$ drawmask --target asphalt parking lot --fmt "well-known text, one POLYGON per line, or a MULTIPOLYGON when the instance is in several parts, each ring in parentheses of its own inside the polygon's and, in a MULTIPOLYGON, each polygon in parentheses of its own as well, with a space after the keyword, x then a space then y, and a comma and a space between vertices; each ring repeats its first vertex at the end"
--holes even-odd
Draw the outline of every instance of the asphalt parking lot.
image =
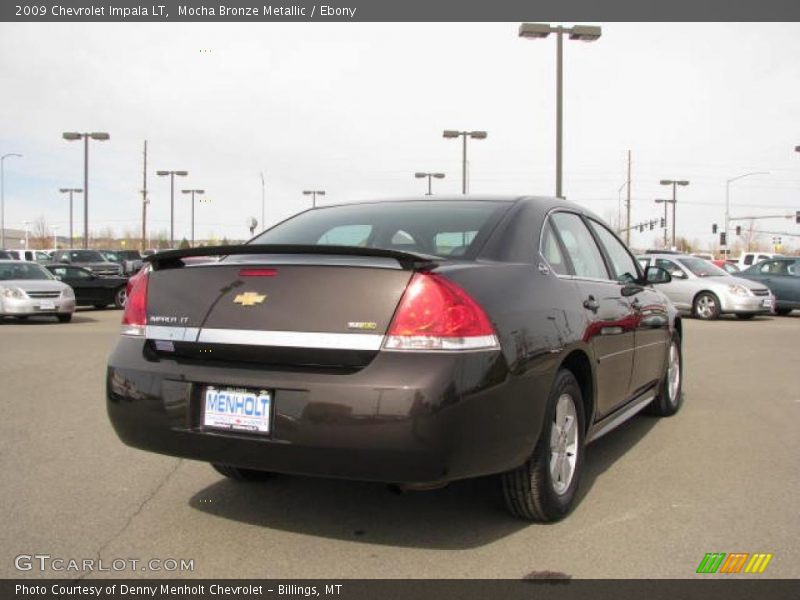
POLYGON ((120 311, 79 311, 69 325, 47 320, 0 324, 0 460, 5 511, 0 511, 0 577, 79 577, 78 573, 16 571, 14 558, 21 554, 43 554, 68 559, 194 559, 192 573, 123 571, 105 575, 290 578, 517 578, 546 570, 576 577, 691 577, 706 552, 769 552, 775 555, 763 577, 800 577, 800 465, 800 350, 800 311, 786 318, 761 317, 746 322, 727 318, 717 322, 685 321, 685 406, 676 417, 661 420, 639 416, 589 447, 581 500, 571 517, 554 525, 533 525, 508 518, 492 478, 462 482, 441 490, 397 495, 382 485, 286 477, 259 484, 238 484, 224 479, 205 464, 149 454, 126 447, 116 437, 107 420, 104 401, 104 361, 116 339, 120 311))

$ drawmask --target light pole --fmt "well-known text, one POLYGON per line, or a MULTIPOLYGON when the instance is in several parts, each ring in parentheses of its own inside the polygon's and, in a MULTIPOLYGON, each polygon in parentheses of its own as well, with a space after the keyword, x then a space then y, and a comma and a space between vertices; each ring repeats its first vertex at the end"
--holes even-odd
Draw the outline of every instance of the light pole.
POLYGON ((556 197, 563 198, 562 177, 563 135, 563 34, 568 34, 570 40, 593 42, 601 37, 601 28, 597 26, 576 25, 570 28, 540 23, 522 23, 519 28, 518 37, 531 39, 546 38, 552 33, 556 33, 557 39, 556 72, 556 108, 557 112, 556 119, 556 197))
POLYGON ((317 195, 323 196, 327 193, 323 190, 303 190, 303 195, 312 195, 312 208, 316 208, 316 199, 317 195))
POLYGON ((61 193, 69 193, 69 212, 70 216, 69 223, 69 235, 70 241, 69 243, 71 248, 74 239, 73 230, 73 193, 81 193, 84 191, 79 188, 60 188, 59 191, 61 193))
POLYGON ((202 189, 185 189, 181 191, 184 194, 191 194, 191 247, 194 247, 195 237, 195 212, 194 208, 195 202, 195 194, 200 195, 206 192, 202 189))
POLYGON ((618 218, 617 233, 620 233, 622 230, 621 213, 622 215, 621 202, 621 191, 629 184, 626 180, 618 189, 618 218))
POLYGON ((5 237, 4 214, 4 162, 6 158, 13 157, 22 157, 22 155, 18 153, 10 153, 0 156, 0 249, 5 248, 5 237))
POLYGON ((25 238, 24 242, 25 250, 29 250, 29 231, 28 227, 29 225, 29 221, 24 221, 25 233, 25 238))
MULTIPOLYGON (((667 240, 668 232, 667 226, 668 218, 668 206, 670 203, 673 204, 673 215, 674 213, 674 208, 675 200, 667 199, 657 199, 654 201, 658 204, 663 203, 664 205, 664 238, 663 242, 664 244, 664 248, 667 249, 668 239, 667 240)), ((674 222, 673 227, 674 229, 674 222)))
POLYGON ((159 176, 169 176, 171 181, 170 224, 170 248, 174 248, 174 177, 179 176, 184 177, 188 175, 188 171, 182 170, 174 170, 170 171, 166 170, 160 170, 155 173, 159 176))
POLYGON ((260 173, 261 179, 262 203, 262 221, 261 219, 262 230, 266 230, 265 219, 265 180, 263 172, 260 173))
POLYGON ((487 135, 488 135, 486 131, 471 131, 443 130, 443 138, 454 138, 463 137, 462 164, 462 194, 467 194, 467 137, 474 139, 486 139, 487 135))
POLYGON ((729 213, 729 204, 730 184, 735 181, 747 177, 757 175, 768 175, 770 172, 750 172, 726 180, 726 193, 725 208, 724 229, 726 240, 726 252, 727 250, 727 239, 729 232, 729 222, 730 218, 729 213))
POLYGON ((672 185, 672 198, 670 202, 672 205, 672 246, 674 249, 676 242, 676 205, 677 201, 676 196, 676 186, 688 186, 690 182, 687 180, 671 180, 663 179, 659 181, 661 185, 672 185))
POLYGON ((428 196, 432 195, 432 189, 431 185, 432 178, 443 179, 446 175, 443 173, 436 173, 416 172, 414 176, 419 179, 427 177, 428 183, 428 190, 426 194, 428 196))
POLYGON ((53 250, 55 251, 58 249, 57 244, 57 234, 58 226, 53 226, 53 250))
POLYGON ((62 135, 63 139, 70 141, 84 140, 84 228, 83 249, 88 248, 88 199, 89 191, 88 182, 89 148, 89 139, 100 141, 106 141, 110 139, 109 133, 103 132, 82 133, 74 132, 64 132, 62 135))

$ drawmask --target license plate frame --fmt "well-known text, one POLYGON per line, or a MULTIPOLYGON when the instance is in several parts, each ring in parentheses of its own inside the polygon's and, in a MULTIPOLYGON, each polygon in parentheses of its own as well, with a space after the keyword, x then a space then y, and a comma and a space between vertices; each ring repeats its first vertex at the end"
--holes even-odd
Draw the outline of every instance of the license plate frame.
POLYGON ((771 298, 767 297, 769 298, 764 298, 762 301, 762 306, 766 308, 772 308, 772 302, 771 298))
POLYGON ((42 310, 55 310, 56 308, 55 302, 51 300, 43 300, 39 302, 39 309, 42 310))
POLYGON ((272 409, 274 401, 274 394, 271 390, 234 386, 204 385, 201 390, 202 409, 201 414, 201 426, 205 429, 213 431, 251 434, 261 436, 268 436, 272 434, 272 409))

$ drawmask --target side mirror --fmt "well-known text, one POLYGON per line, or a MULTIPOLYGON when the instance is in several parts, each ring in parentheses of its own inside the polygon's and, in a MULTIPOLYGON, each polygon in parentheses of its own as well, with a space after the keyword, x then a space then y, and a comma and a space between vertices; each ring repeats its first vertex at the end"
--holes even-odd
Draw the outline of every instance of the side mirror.
POLYGON ((668 271, 661 267, 653 266, 648 266, 645 271, 645 281, 649 284, 663 284, 671 282, 673 278, 671 274, 668 271))

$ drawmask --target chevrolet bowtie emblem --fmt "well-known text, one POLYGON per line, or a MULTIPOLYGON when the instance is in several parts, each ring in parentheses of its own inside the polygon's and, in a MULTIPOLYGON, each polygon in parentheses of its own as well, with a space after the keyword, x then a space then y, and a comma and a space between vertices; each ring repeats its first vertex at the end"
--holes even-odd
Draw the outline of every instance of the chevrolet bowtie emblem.
POLYGON ((245 307, 253 306, 261 303, 266 299, 266 295, 259 294, 255 292, 246 292, 236 296, 233 303, 239 304, 245 307))

